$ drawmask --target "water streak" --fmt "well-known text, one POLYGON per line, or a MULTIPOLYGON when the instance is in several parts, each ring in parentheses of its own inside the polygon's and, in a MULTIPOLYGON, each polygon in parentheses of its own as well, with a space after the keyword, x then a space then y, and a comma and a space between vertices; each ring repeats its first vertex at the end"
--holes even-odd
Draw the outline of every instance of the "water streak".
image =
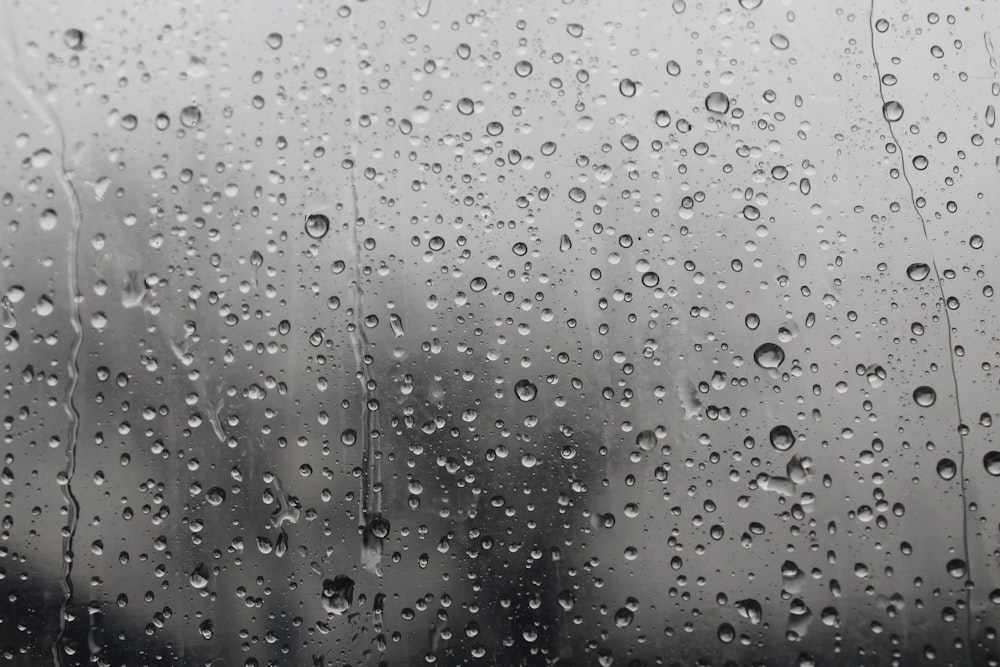
POLYGON ((5 2, 3 22, 6 27, 3 43, 3 52, 8 78, 44 125, 46 133, 54 132, 56 140, 56 178, 67 200, 70 217, 66 267, 70 325, 73 333, 67 365, 67 382, 64 403, 64 408, 68 421, 68 438, 65 448, 64 466, 59 476, 60 492, 67 511, 67 524, 63 531, 61 573, 62 600, 59 611, 59 631, 54 639, 51 651, 54 665, 62 665, 66 654, 63 649, 74 591, 72 576, 74 558, 73 547, 78 524, 79 503, 71 488, 76 468, 76 456, 80 427, 80 415, 75 403, 75 395, 79 380, 79 355, 83 339, 83 332, 80 303, 82 298, 79 288, 78 255, 82 218, 80 199, 66 163, 66 143, 65 132, 54 111, 41 94, 30 84, 20 59, 10 6, 5 2))
MULTIPOLYGON (((349 333, 355 360, 357 380, 362 384, 361 398, 363 422, 360 437, 362 452, 362 471, 359 507, 359 530, 362 536, 361 561, 363 568, 381 577, 381 562, 383 551, 383 531, 385 524, 382 514, 381 471, 378 439, 381 434, 375 393, 376 383, 370 359, 366 357, 370 344, 365 329, 362 248, 357 227, 364 222, 361 215, 355 167, 351 166, 350 175, 351 219, 348 223, 353 277, 351 286, 352 296, 353 326, 349 333)), ((359 62, 356 44, 352 43, 352 61, 345 63, 352 86, 354 102, 351 124, 353 136, 354 159, 357 159, 361 143, 357 123, 361 114, 358 87, 355 72, 359 62)))
MULTIPOLYGON (((911 205, 920 222, 923 235, 927 243, 931 266, 934 272, 947 330, 948 356, 955 397, 960 449, 959 464, 960 498, 962 506, 962 529, 963 555, 966 565, 968 577, 971 577, 971 568, 968 532, 968 510, 965 472, 966 448, 962 410, 959 395, 959 385, 954 355, 954 345, 952 337, 952 326, 943 283, 934 254, 934 243, 929 235, 925 219, 917 205, 915 191, 907 171, 903 148, 895 134, 892 121, 886 120, 890 135, 899 152, 901 172, 909 191, 911 205)), ((883 110, 886 104, 881 69, 877 55, 875 43, 875 27, 874 8, 875 0, 871 0, 869 22, 872 54, 879 86, 879 93, 883 110)), ((972 616, 971 597, 971 581, 965 583, 966 631, 967 635, 965 645, 967 664, 971 664, 972 616)), ((992 63, 992 44, 987 32, 986 41, 987 49, 990 54, 992 63)))

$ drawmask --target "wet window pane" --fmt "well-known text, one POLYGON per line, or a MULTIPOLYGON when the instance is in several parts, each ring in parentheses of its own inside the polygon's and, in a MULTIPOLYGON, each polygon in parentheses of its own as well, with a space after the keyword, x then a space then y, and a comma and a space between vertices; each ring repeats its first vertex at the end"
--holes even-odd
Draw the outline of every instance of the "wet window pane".
POLYGON ((2 441, 0 445, 0 665, 281 665, 997 665, 1000 592, 1000 453, 991 416, 1000 408, 995 282, 1000 276, 996 226, 1000 76, 994 41, 1000 5, 905 1, 797 3, 779 0, 459 2, 432 0, 309 2, 81 3, 5 0, 2 23, 0 234, 2 441))

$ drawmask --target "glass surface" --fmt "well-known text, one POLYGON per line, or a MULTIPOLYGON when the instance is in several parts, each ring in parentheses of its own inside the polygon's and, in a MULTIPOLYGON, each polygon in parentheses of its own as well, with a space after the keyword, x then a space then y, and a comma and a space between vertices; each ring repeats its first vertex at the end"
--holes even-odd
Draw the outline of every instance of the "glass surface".
POLYGON ((589 1, 92 2, 5 0, 0 20, 2 164, 0 168, 0 414, 0 665, 280 665, 998 665, 1000 605, 1000 451, 992 416, 1000 407, 1000 323, 992 283, 1000 277, 998 128, 1000 77, 992 35, 1000 23, 998 2, 589 1))

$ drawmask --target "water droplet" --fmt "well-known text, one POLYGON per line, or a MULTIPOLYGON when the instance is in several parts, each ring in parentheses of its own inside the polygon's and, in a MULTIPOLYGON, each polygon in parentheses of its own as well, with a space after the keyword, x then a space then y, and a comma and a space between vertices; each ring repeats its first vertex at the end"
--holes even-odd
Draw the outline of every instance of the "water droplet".
POLYGON ((948 458, 943 458, 937 463, 936 470, 938 474, 942 479, 947 481, 952 479, 955 477, 957 470, 957 466, 955 462, 948 458))
POLYGON ((467 97, 464 97, 457 100, 456 107, 459 112, 464 115, 471 115, 475 109, 475 104, 473 100, 467 97))
POLYGON ((85 46, 85 34, 79 29, 72 28, 66 30, 63 35, 63 41, 65 46, 72 50, 78 51, 83 49, 85 46))
POLYGON ((50 231, 55 228, 58 222, 58 218, 56 212, 52 209, 45 209, 41 214, 39 221, 41 229, 45 231, 50 231))
POLYGON ((888 122, 897 122, 903 117, 904 109, 902 105, 897 101, 889 101, 883 104, 883 115, 888 122))
POLYGON ((769 435, 770 441, 773 447, 779 451, 788 451, 795 443, 795 437, 791 429, 785 425, 778 425, 772 429, 769 435))
POLYGON ((526 379, 521 379, 515 385, 515 393, 518 399, 523 402, 531 402, 537 397, 537 388, 533 383, 526 379))
POLYGON ((559 251, 564 252, 569 251, 572 247, 572 242, 570 238, 567 234, 562 234, 560 238, 559 251))
POLYGON ((920 407, 930 407, 936 402, 936 393, 934 389, 928 386, 918 386, 913 393, 913 399, 920 407))
POLYGON ((656 436, 653 430, 642 430, 636 437, 636 445, 643 451, 650 451, 656 446, 656 436))
POLYGON ((567 33, 571 36, 575 38, 581 37, 584 31, 584 27, 580 24, 576 23, 571 23, 566 26, 567 33))
POLYGON ((308 236, 314 239, 322 239, 328 233, 330 226, 330 220, 326 215, 318 213, 308 214, 305 223, 305 230, 308 236))
POLYGON ((660 279, 657 273, 650 271, 643 274, 641 281, 644 286, 650 288, 655 287, 660 283, 660 279))
POLYGON ((220 487, 211 487, 206 494, 206 499, 211 506, 220 506, 226 499, 226 492, 220 487))
POLYGON ((342 444, 346 446, 352 446, 356 443, 357 439, 357 434, 355 430, 351 428, 347 428, 342 431, 340 438, 342 444))
POLYGON ((770 37, 770 41, 771 45, 775 48, 779 50, 785 50, 789 47, 790 43, 787 37, 780 33, 776 33, 770 37))
POLYGON ((526 60, 521 60, 515 64, 514 70, 516 74, 520 77, 526 77, 530 75, 533 71, 533 67, 531 62, 526 60))
POLYGON ((879 19, 875 24, 876 30, 881 33, 885 33, 888 29, 890 24, 886 19, 879 19))
POLYGON ((967 567, 965 561, 961 559, 956 558, 948 561, 946 567, 948 574, 954 578, 961 578, 966 575, 967 567))
POLYGON ((910 279, 916 281, 921 281, 927 278, 930 273, 930 266, 925 263, 913 263, 907 267, 907 274, 910 279))
POLYGON ((757 8, 761 5, 763 0, 738 0, 741 7, 747 10, 752 10, 757 8))
POLYGON ((196 589, 203 589, 207 587, 209 582, 209 575, 208 571, 205 567, 204 563, 200 563, 190 575, 189 580, 191 586, 196 589))
POLYGON ((728 113, 730 106, 730 102, 728 96, 724 93, 716 91, 711 93, 706 97, 705 102, 706 109, 712 113, 723 114, 728 113))
POLYGON ((785 358, 785 354, 782 348, 776 344, 768 342, 761 345, 754 352, 754 360, 760 368, 769 369, 778 368, 783 362, 785 358))
POLYGON ((664 110, 660 110, 655 113, 654 120, 656 125, 661 128, 665 128, 669 126, 671 122, 671 116, 668 111, 664 110))
POLYGON ((579 187, 574 187, 569 190, 569 197, 573 202, 578 203, 582 203, 586 198, 586 191, 579 187))
POLYGON ((619 84, 619 90, 622 95, 627 98, 635 97, 638 89, 638 84, 630 78, 623 78, 619 84))
POLYGON ((983 455, 983 464, 986 471, 993 476, 1000 476, 1000 451, 992 450, 983 455))
POLYGON ((758 625, 762 619, 762 607, 759 602, 753 599, 744 599, 736 602, 735 606, 739 614, 744 618, 750 621, 754 625, 758 625))
POLYGON ((621 628, 629 627, 634 619, 634 613, 629 609, 622 607, 614 614, 614 620, 616 627, 621 628))
POLYGON ((341 615, 348 611, 353 601, 354 581, 346 575, 338 575, 332 580, 326 579, 323 584, 322 597, 322 604, 325 611, 330 614, 341 615))
POLYGON ((266 42, 268 46, 272 49, 277 50, 282 46, 283 42, 283 37, 280 33, 274 32, 269 34, 266 38, 266 42))
POLYGON ((190 105, 183 108, 180 113, 180 121, 185 127, 192 128, 200 123, 202 115, 200 108, 194 105, 190 105))
POLYGON ((158 113, 154 120, 154 124, 157 129, 161 131, 168 129, 170 125, 170 120, 169 116, 165 113, 161 112, 162 113, 158 113))
POLYGON ((984 240, 982 236, 975 234, 970 237, 969 242, 970 247, 977 250, 982 248, 984 244, 984 240))

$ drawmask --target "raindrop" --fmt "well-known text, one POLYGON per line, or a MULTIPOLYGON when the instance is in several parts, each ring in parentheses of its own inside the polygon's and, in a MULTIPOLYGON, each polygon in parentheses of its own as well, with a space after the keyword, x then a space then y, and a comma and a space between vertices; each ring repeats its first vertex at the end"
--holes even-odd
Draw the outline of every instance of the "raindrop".
POLYGON ((180 117, 181 122, 185 127, 192 128, 200 123, 202 115, 201 111, 198 106, 191 105, 185 107, 181 110, 180 117))
POLYGON ((209 573, 205 567, 204 563, 200 563, 190 575, 189 580, 191 586, 196 589, 202 589, 206 588, 209 582, 209 573))
POLYGON ((653 430, 642 430, 636 437, 636 445, 643 451, 650 451, 656 446, 656 436, 653 430))
POLYGON ((948 561, 946 568, 949 575, 957 579, 965 576, 967 568, 965 561, 961 559, 956 558, 948 561))
POLYGON ((921 281, 927 278, 930 272, 930 266, 925 263, 913 263, 907 267, 907 274, 910 279, 916 281, 921 281))
POLYGON ((474 112, 475 104, 471 98, 465 97, 458 99, 456 107, 459 112, 464 115, 470 115, 474 112))
POLYGON ((788 38, 784 35, 780 33, 776 33, 770 37, 770 41, 771 45, 775 48, 779 50, 786 50, 789 46, 789 42, 788 38))
POLYGON ((778 425, 772 429, 769 436, 772 446, 779 451, 788 451, 795 443, 795 437, 791 429, 785 425, 778 425))
POLYGON ((913 399, 920 407, 930 407, 936 402, 936 393, 934 389, 928 386, 918 386, 913 393, 913 399))
POLYGON ((341 615, 348 611, 353 601, 354 581, 349 577, 345 575, 338 575, 332 580, 326 579, 323 584, 322 597, 322 602, 324 610, 330 614, 341 615))
POLYGON ((330 220, 326 215, 318 213, 313 213, 306 216, 305 230, 308 236, 314 239, 322 239, 328 233, 330 226, 330 220))
POLYGON ((752 10, 757 8, 761 5, 763 0, 738 0, 741 7, 747 10, 752 10))
POLYGON ((531 402, 537 397, 537 388, 533 383, 526 379, 521 379, 515 385, 515 393, 518 399, 523 402, 531 402))
POLYGON ((986 471, 993 476, 1000 476, 1000 451, 992 450, 983 455, 983 464, 986 471))
POLYGON ((347 428, 342 431, 340 438, 341 443, 346 446, 352 446, 356 443, 357 439, 357 434, 355 430, 351 428, 347 428))
POLYGON ((627 98, 635 97, 638 89, 638 84, 630 78, 623 78, 619 84, 619 90, 622 95, 627 98))
POLYGON ((515 73, 520 77, 527 77, 532 73, 533 69, 532 63, 526 60, 522 60, 517 62, 514 68, 515 73))
POLYGON ((937 463, 936 470, 938 474, 942 479, 947 481, 952 479, 956 476, 957 468, 956 463, 952 460, 948 458, 943 458, 937 463))
POLYGON ((706 97, 705 102, 706 109, 712 113, 725 114, 729 111, 730 105, 728 96, 724 93, 716 91, 711 93, 706 97))
POLYGON ((904 109, 902 105, 897 101, 890 101, 883 104, 883 114, 886 120, 890 122, 897 122, 903 117, 904 109))
POLYGON ((785 354, 782 348, 776 344, 768 342, 761 345, 756 349, 753 356, 755 363, 762 368, 767 369, 771 369, 778 368, 783 362, 785 358, 785 354))
POLYGON ((643 274, 641 281, 644 286, 649 288, 656 287, 659 283, 660 279, 657 273, 651 271, 643 274))
POLYGON ((266 39, 266 43, 270 48, 275 50, 279 49, 282 45, 283 41, 283 37, 280 33, 274 32, 268 35, 266 39))
POLYGON ((85 46, 85 36, 83 32, 78 29, 72 28, 66 30, 63 35, 63 41, 65 46, 72 50, 78 51, 83 49, 85 46))

